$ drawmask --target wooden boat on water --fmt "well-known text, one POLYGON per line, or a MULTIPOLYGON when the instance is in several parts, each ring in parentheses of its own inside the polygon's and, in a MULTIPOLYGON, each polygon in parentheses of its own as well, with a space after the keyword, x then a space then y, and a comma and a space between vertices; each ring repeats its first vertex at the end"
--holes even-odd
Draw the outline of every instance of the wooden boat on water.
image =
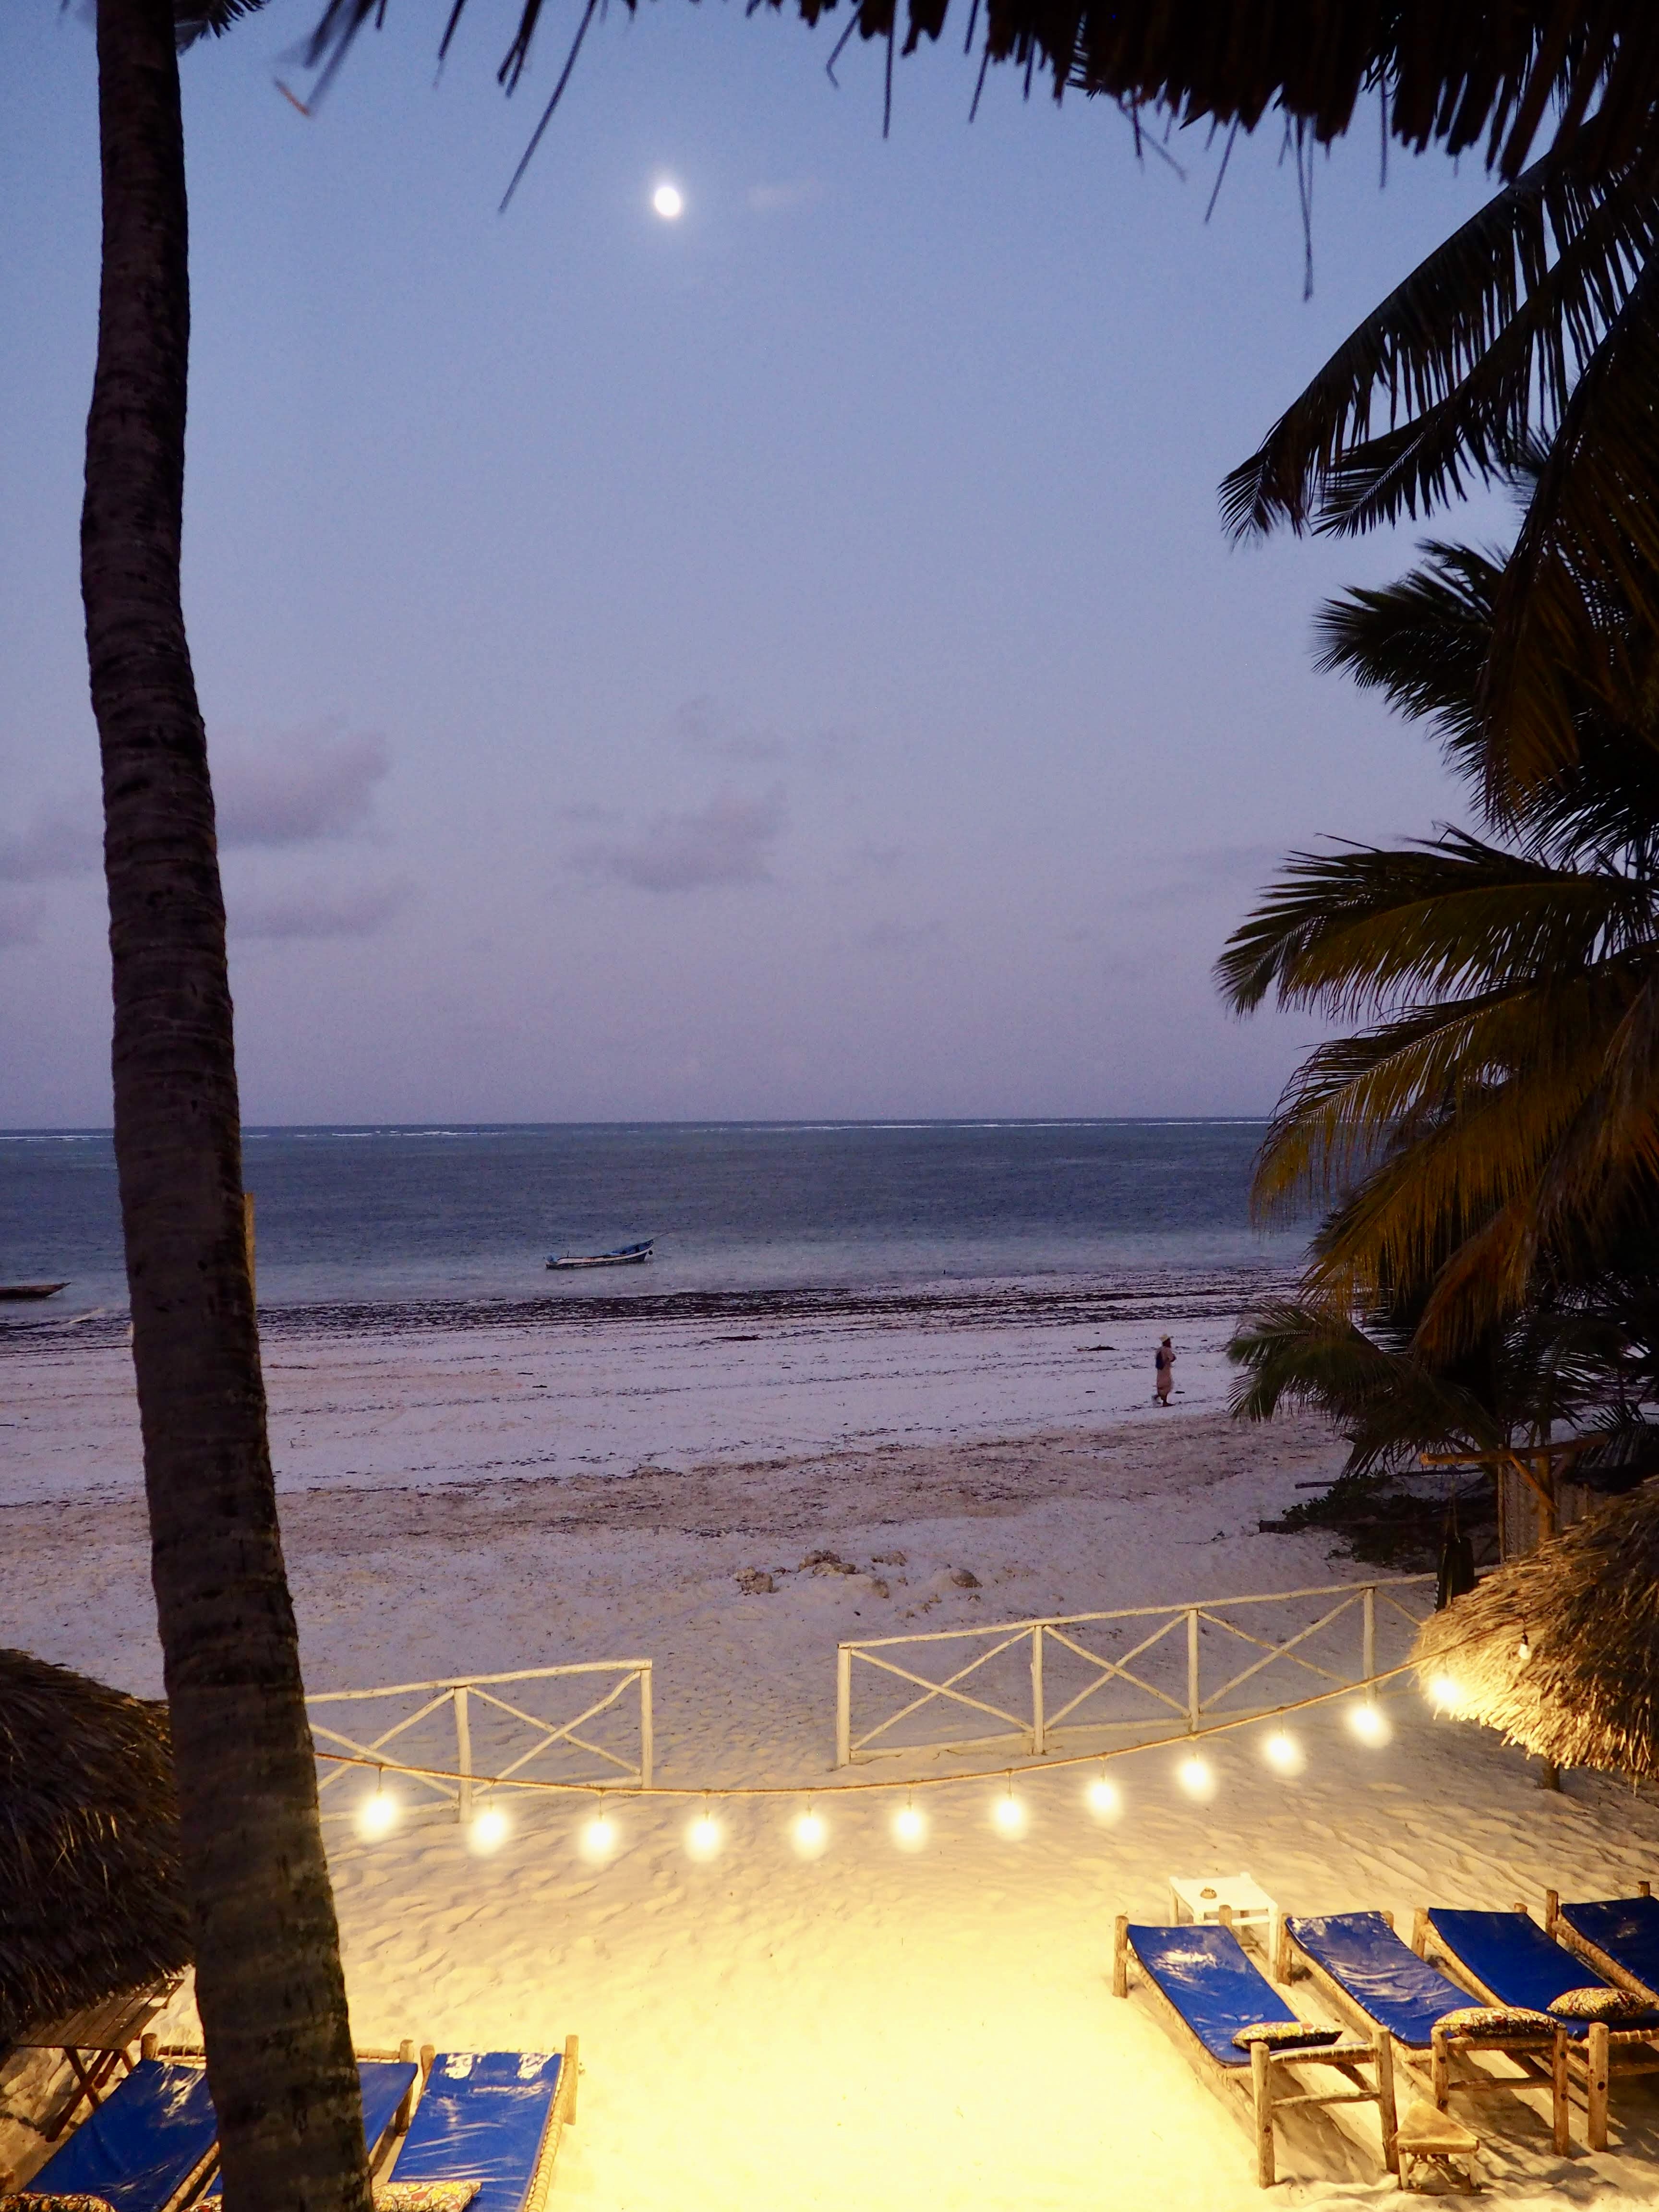
POLYGON ((38 1301, 52 1297, 67 1286, 67 1281, 40 1283, 0 1284, 0 1301, 38 1301))
POLYGON ((550 1256, 546 1263, 548 1268, 556 1270, 642 1264, 653 1257, 654 1238, 648 1239, 599 1254, 556 1255, 550 1256))

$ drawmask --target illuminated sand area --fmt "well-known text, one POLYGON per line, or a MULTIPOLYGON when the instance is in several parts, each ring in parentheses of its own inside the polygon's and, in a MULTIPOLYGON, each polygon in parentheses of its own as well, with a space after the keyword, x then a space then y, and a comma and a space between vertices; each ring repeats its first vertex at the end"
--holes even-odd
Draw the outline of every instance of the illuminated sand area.
MULTIPOLYGON (((1011 1839, 994 1823, 1000 1779, 918 1796, 926 1832, 906 1849, 891 1827, 904 1793, 840 1797, 832 1774, 835 1645, 843 1638, 1338 1580, 1322 1539, 1257 1534, 1336 1453, 1309 1426, 1241 1433, 1193 1395, 1168 1416, 1117 1403, 1097 1423, 1076 1398, 1034 1420, 1033 1361, 1063 1382, 1077 1352, 1004 1336, 975 1346, 887 1344, 882 1360, 910 1364, 913 1436, 896 1434, 883 1382, 859 1385, 856 1346, 819 1347, 842 1375, 805 1389, 793 1451, 788 1389, 766 1389, 767 1346, 747 1344, 734 1382, 707 1348, 681 1347, 641 1387, 702 1360, 710 1386, 678 1394, 715 1448, 678 1450, 670 1413, 649 1438, 623 1363, 605 1379, 526 1342, 338 1340, 270 1361, 287 1536, 311 1686, 319 1690, 636 1654, 654 1661, 659 1779, 672 1784, 793 1784, 785 1800, 713 1802, 720 1849, 701 1862, 685 1846, 696 1802, 611 1802, 615 1856, 593 1866, 580 1848, 586 1808, 520 1798, 498 1850, 476 1856, 454 1826, 404 1826, 370 1844, 338 1823, 334 1865, 357 2038, 544 2049, 579 2033, 586 2069, 550 2203, 617 2212, 708 2212, 746 2205, 853 2208, 1204 2207, 1392 2200, 1367 2108, 1282 2127, 1276 2197, 1258 2195, 1249 2132, 1143 2006, 1109 1995, 1112 1916, 1168 1917, 1168 1875, 1248 1869, 1291 1910, 1490 1905, 1625 1890, 1659 1869, 1659 1806, 1602 1779, 1573 1775, 1559 1798, 1486 1735, 1431 1717, 1413 1693, 1390 1696, 1393 1741, 1366 1748, 1333 1710, 1293 1721, 1304 1771, 1275 1773, 1261 1725, 1206 1746, 1215 1794, 1189 1800, 1167 1748, 1115 1762, 1121 1809, 1097 1819, 1087 1767, 1017 1777, 1025 1828, 1011 1839), (602 1449, 608 1391, 623 1474, 496 1474, 504 1423, 522 1450, 555 1451, 568 1406, 602 1449), (810 1790, 826 1830, 821 1856, 799 1856, 790 1832, 810 1790), (849 1577, 799 1571, 817 1547, 860 1563, 849 1577), (789 1567, 772 1595, 743 1595, 737 1574, 789 1567), (392 1464, 418 1423, 427 1480, 392 1464), (765 1406, 763 1438, 713 1407, 765 1406), (498 1399, 489 1374, 513 1371, 520 1389, 498 1399)), ((0 1359, 0 1417, 8 1422, 0 1595, 8 1640, 144 1692, 160 1683, 120 1349, 39 1343, 0 1359)), ((1659 2196, 1659 2092, 1619 2090, 1608 2153, 1554 2160, 1541 2099, 1482 2100, 1492 2194, 1514 2205, 1652 2203, 1659 2196)))

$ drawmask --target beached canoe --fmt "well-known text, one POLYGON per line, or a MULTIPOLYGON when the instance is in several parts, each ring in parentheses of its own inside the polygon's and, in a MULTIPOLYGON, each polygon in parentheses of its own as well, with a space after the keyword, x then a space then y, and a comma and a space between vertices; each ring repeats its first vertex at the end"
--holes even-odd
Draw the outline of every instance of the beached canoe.
POLYGON ((46 1299, 68 1286, 66 1281, 0 1285, 0 1301, 21 1301, 46 1299))
POLYGON ((599 1254, 557 1255, 550 1256, 546 1264, 549 1269, 564 1269, 641 1264, 653 1257, 654 1239, 646 1239, 635 1243, 599 1254))

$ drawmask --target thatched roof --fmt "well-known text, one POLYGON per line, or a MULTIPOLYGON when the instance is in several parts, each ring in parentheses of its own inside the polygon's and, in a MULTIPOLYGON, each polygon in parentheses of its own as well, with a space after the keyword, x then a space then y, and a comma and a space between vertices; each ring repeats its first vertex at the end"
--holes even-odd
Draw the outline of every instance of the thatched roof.
POLYGON ((134 1698, 19 1651, 0 1649, 0 2047, 26 2027, 185 1966, 190 1959, 166 1705, 134 1698))
POLYGON ((1447 1709, 1501 1730, 1507 1740, 1565 1766, 1594 1767, 1639 1777, 1659 1769, 1659 1479, 1613 1501, 1524 1559, 1500 1569, 1429 1620, 1411 1655, 1425 1688, 1447 1709))

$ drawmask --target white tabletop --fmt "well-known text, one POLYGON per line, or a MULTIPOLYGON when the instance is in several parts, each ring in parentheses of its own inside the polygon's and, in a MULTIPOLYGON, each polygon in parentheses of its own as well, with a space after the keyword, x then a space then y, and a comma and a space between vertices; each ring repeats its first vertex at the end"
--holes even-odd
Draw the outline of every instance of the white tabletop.
POLYGON ((1176 1919, 1203 1923, 1218 1922, 1223 1905, 1230 1908, 1234 1923, 1271 1921, 1278 1914, 1276 1904, 1247 1872, 1231 1875, 1170 1876, 1170 1884, 1176 1919))

